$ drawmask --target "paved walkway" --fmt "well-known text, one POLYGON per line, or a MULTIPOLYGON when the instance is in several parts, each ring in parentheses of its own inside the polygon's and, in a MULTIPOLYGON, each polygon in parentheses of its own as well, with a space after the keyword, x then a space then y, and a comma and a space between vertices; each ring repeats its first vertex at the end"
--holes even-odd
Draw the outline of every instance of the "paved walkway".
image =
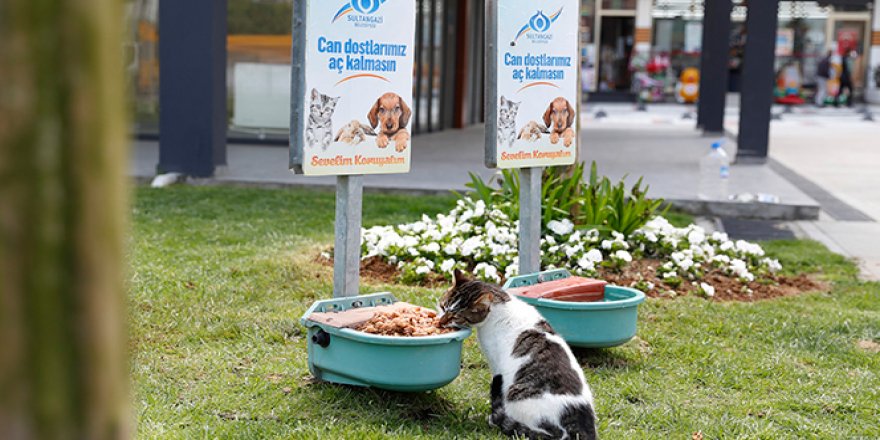
MULTIPOLYGON (((600 173, 613 179, 626 178, 631 184, 641 176, 651 188, 650 195, 676 201, 696 201, 699 158, 706 152, 713 139, 705 138, 689 124, 616 123, 596 120, 585 114, 581 142, 580 158, 588 162, 596 160, 600 173)), ((483 126, 475 126, 462 130, 454 130, 414 137, 413 164, 410 174, 366 176, 365 187, 378 189, 429 192, 463 191, 471 173, 487 178, 495 173, 483 166, 483 126)), ((296 175, 287 170, 287 149, 283 147, 233 144, 228 147, 228 167, 218 172, 215 182, 277 186, 298 185, 334 185, 333 177, 308 177, 296 175)), ((818 203, 768 167, 756 165, 735 165, 732 169, 730 187, 731 193, 771 193, 779 196, 785 205, 817 209, 818 203)), ((139 141, 136 145, 131 167, 133 176, 148 179, 154 175, 158 158, 157 142, 139 141)), ((759 210, 771 211, 773 206, 757 206, 759 210)))

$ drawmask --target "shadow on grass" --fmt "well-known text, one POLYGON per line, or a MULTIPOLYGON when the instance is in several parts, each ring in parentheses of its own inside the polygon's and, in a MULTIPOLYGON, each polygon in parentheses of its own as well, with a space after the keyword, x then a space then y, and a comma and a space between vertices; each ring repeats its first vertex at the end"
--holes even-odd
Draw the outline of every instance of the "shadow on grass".
POLYGON ((642 362, 619 351, 605 348, 589 348, 571 347, 576 359, 581 366, 593 369, 597 369, 601 368, 605 369, 622 370, 638 366, 642 362))
POLYGON ((409 427, 426 434, 448 435, 451 430, 465 432, 481 432, 487 428, 484 415, 479 414, 472 405, 462 408, 436 391, 410 393, 389 391, 378 389, 320 382, 312 382, 303 388, 315 394, 311 397, 326 404, 325 410, 330 411, 337 416, 347 413, 353 415, 357 414, 365 423, 381 425, 393 425, 403 427, 409 427))

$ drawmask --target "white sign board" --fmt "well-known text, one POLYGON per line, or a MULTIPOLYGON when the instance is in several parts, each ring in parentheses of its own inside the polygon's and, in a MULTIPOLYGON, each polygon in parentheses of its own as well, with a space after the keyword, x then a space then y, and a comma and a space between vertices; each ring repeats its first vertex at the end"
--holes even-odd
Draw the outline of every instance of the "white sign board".
POLYGON ((297 23, 298 18, 294 16, 293 80, 291 90, 291 166, 295 171, 309 175, 340 175, 404 173, 410 170, 413 73, 415 23, 416 11, 415 0, 301 0, 298 10, 304 9, 305 24, 297 23))
POLYGON ((579 47, 579 0, 497 0, 489 2, 487 16, 490 21, 488 38, 494 42, 489 54, 496 62, 490 67, 487 124, 487 166, 502 168, 522 168, 573 164, 577 156, 579 124, 578 112, 579 96, 578 77, 580 73, 579 47))

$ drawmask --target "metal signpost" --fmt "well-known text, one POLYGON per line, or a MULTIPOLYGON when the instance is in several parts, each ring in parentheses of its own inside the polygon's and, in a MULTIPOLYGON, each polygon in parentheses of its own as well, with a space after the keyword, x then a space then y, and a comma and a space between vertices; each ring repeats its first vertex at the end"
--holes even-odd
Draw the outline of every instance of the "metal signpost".
POLYGON ((412 101, 416 0, 295 0, 293 9, 290 132, 290 168, 297 173, 308 175, 337 175, 334 265, 334 297, 359 295, 360 240, 363 182, 363 174, 408 173, 410 168, 411 146, 409 128, 412 101))
POLYGON ((578 149, 580 85, 579 31, 580 1, 572 0, 486 0, 487 80, 486 107, 486 165, 490 168, 519 168, 520 174, 519 273, 540 272, 540 241, 541 235, 542 175, 544 166, 571 165, 576 161, 578 149))

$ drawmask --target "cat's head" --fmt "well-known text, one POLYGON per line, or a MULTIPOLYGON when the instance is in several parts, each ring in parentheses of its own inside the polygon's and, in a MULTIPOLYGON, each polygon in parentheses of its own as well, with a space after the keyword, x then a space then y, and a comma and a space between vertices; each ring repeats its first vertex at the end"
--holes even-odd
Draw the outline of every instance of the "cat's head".
POLYGON ((493 306, 509 300, 509 296, 496 285, 469 278, 460 271, 456 269, 454 273, 454 285, 442 296, 438 307, 441 312, 439 326, 458 328, 467 328, 481 324, 487 317, 493 306))
POLYGON ((340 97, 332 97, 322 94, 315 89, 312 89, 311 94, 311 99, 310 110, 312 115, 319 118, 328 119, 332 116, 339 98, 340 97))
POLYGON ((505 98, 506 97, 502 96, 500 98, 499 114, 501 119, 515 118, 518 112, 520 102, 514 102, 505 98))

